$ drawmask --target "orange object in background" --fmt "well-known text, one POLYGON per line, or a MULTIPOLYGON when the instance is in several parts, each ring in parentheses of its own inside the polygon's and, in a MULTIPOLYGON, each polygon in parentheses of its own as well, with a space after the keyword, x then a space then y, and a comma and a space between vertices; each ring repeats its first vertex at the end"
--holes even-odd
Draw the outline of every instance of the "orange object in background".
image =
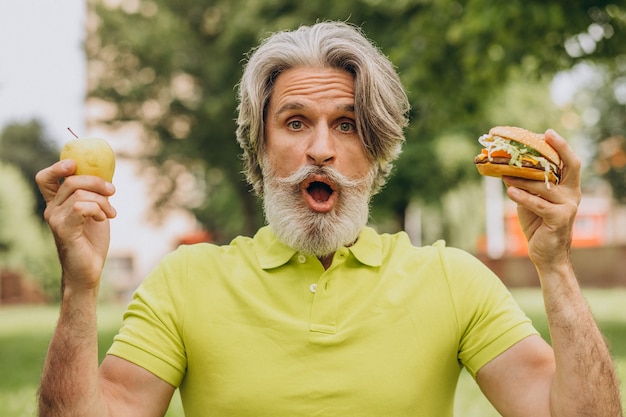
MULTIPOLYGON (((583 199, 580 204, 578 214, 575 220, 572 238, 572 247, 595 247, 605 245, 609 243, 608 220, 610 209, 609 205, 604 199, 590 198, 583 199)), ((527 255, 527 241, 524 234, 518 219, 515 207, 507 205, 505 209, 504 219, 505 225, 505 255, 514 256, 523 256, 527 255)))

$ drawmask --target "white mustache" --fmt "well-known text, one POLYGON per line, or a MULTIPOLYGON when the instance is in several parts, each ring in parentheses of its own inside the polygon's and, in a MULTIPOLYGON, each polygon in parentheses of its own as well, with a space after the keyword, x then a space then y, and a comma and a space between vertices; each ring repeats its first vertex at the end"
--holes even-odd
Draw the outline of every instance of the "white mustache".
POLYGON ((282 185, 297 187, 308 178, 316 175, 324 177, 341 189, 342 188, 356 188, 361 187, 369 183, 371 184, 372 172, 361 178, 352 179, 339 172, 332 167, 322 166, 308 165, 300 168, 295 172, 287 177, 276 178, 276 181, 282 185))
POLYGON ((300 168, 287 177, 280 178, 270 166, 266 163, 264 181, 265 195, 263 203, 267 222, 282 242, 299 251, 318 256, 326 256, 341 247, 352 243, 356 240, 361 229, 368 222, 368 204, 372 194, 373 179, 376 171, 373 167, 362 177, 352 179, 332 168, 309 165, 300 168), (301 184, 314 176, 325 179, 340 193, 332 211, 325 213, 319 213, 309 210, 300 193, 301 184))

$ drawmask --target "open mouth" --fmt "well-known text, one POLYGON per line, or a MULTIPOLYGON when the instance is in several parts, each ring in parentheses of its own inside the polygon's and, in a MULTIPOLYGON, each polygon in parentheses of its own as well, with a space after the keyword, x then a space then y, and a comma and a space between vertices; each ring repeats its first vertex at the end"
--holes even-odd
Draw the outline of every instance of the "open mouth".
POLYGON ((312 181, 306 189, 307 193, 317 202, 322 203, 328 201, 333 192, 331 186, 323 182, 317 181, 312 181))
POLYGON ((331 180, 324 176, 320 175, 316 175, 302 182, 301 189, 310 208, 315 211, 320 212, 327 212, 331 210, 337 198, 337 187, 331 180))

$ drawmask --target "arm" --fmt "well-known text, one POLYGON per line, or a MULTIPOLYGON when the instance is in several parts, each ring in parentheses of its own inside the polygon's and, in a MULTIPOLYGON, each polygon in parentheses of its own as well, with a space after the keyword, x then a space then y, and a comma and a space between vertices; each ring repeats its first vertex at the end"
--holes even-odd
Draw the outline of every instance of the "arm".
POLYGON ((76 170, 73 161, 61 161, 39 172, 36 179, 47 204, 44 216, 54 235, 62 268, 62 300, 59 320, 50 344, 44 367, 39 394, 39 415, 43 417, 72 415, 91 416, 137 415, 163 415, 165 411, 160 403, 169 398, 164 395, 157 402, 141 398, 146 401, 133 411, 132 393, 137 392, 147 396, 147 387, 157 387, 152 395, 163 394, 162 380, 134 365, 116 366, 107 365, 101 376, 98 367, 97 328, 96 309, 100 279, 109 244, 109 220, 117 214, 107 199, 114 193, 114 187, 100 178, 88 176, 69 176, 76 170), (59 186, 59 181, 64 178, 63 184, 59 186), (146 403, 155 406, 146 408, 146 403))
POLYGON ((604 339, 593 318, 576 279, 570 257, 571 234, 580 198, 580 161, 565 141, 550 129, 546 134, 546 139, 560 154, 564 164, 562 182, 548 189, 542 182, 510 178, 504 179, 509 197, 518 204, 518 215, 529 244, 529 256, 537 269, 542 289, 552 344, 553 353, 536 338, 529 338, 520 342, 479 371, 478 381, 482 389, 498 409, 506 416, 618 416, 622 415, 619 385, 613 363, 604 339), (516 377, 509 376, 512 371, 516 377))

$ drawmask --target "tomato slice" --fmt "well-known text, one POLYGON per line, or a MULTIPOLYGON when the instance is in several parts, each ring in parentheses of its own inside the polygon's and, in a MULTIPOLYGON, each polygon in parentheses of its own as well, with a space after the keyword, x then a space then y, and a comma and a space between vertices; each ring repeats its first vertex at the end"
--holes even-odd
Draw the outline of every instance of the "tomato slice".
MULTIPOLYGON (((502 157, 511 158, 511 155, 505 151, 501 150, 491 151, 491 157, 502 157)), ((484 147, 481 151, 482 154, 487 155, 488 155, 488 150, 485 148, 484 147)))

